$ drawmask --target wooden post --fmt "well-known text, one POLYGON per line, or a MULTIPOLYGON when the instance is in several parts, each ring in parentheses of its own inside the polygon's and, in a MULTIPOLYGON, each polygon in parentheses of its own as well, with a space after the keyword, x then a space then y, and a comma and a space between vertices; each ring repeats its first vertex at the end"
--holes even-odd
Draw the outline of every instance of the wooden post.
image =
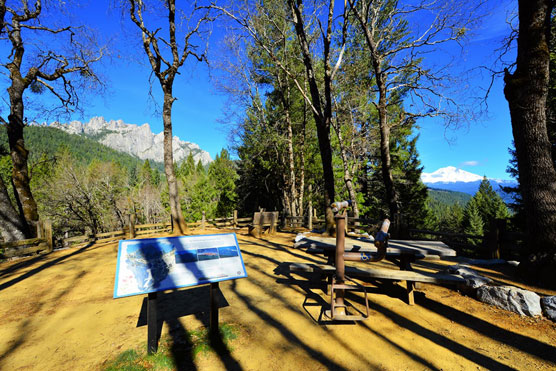
POLYGON ((128 214, 128 238, 131 239, 135 238, 136 237, 135 224, 135 215, 133 214, 128 214))
POLYGON ((39 220, 36 225, 36 237, 39 238, 43 238, 44 236, 44 230, 43 221, 41 220, 39 220))
POLYGON ((53 250, 54 245, 53 240, 52 223, 50 220, 46 220, 42 222, 43 236, 48 246, 48 248, 47 252, 52 252, 53 250))
POLYGON ((210 316, 209 331, 210 337, 215 338, 219 336, 219 314, 218 299, 219 283, 215 282, 210 284, 210 316))
POLYGON ((206 219, 206 215, 204 210, 202 213, 201 225, 201 229, 205 230, 206 219))
POLYGON ((506 223, 505 219, 492 219, 490 222, 488 236, 486 236, 487 240, 488 252, 489 257, 493 259, 500 259, 501 255, 502 237, 505 231, 506 223))
POLYGON ((148 294, 147 308, 148 346, 148 353, 149 355, 157 352, 158 348, 158 336, 157 313, 157 292, 148 294))
POLYGON ((237 210, 233 210, 233 228, 236 229, 237 229, 238 225, 237 218, 237 210))
POLYGON ((170 215, 171 220, 170 221, 170 225, 171 229, 170 233, 173 234, 174 232, 174 220, 172 215, 170 215))
POLYGON ((269 234, 273 235, 276 231, 277 217, 277 212, 272 212, 271 214, 270 212, 271 218, 270 218, 271 220, 270 225, 269 234))
POLYGON ((312 203, 313 202, 309 201, 308 212, 308 221, 307 228, 311 231, 313 228, 313 216, 312 203))

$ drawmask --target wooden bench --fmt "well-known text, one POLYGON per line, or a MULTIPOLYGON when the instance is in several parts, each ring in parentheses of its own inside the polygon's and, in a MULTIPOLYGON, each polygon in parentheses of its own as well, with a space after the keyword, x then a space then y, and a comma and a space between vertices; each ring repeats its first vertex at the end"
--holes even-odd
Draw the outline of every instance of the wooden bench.
POLYGON ((276 231, 276 227, 278 224, 279 218, 279 214, 277 210, 273 212, 255 212, 253 218, 253 222, 248 225, 249 234, 259 239, 264 232, 273 235, 276 231))
MULTIPOLYGON (((413 285, 416 282, 430 283, 444 285, 456 285, 465 284, 466 280, 462 276, 443 273, 419 272, 404 270, 400 270, 381 268, 367 268, 351 267, 345 266, 345 274, 354 278, 368 278, 397 281, 405 281, 412 284, 407 285, 408 304, 414 304, 413 285)), ((324 275, 331 275, 335 273, 336 269, 333 265, 323 264, 295 263, 283 263, 288 267, 290 272, 303 272, 318 273, 324 275)))

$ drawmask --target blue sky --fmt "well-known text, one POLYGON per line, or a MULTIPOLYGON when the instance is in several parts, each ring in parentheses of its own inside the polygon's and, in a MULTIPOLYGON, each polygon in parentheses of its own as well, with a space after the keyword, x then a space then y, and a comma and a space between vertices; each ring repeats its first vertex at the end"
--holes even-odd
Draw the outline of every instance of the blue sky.
MULTIPOLYGON (((108 5, 112 1, 92 1, 77 11, 89 23, 93 24, 119 50, 102 70, 108 81, 108 93, 104 96, 87 96, 84 115, 74 115, 68 119, 87 121, 93 116, 102 116, 106 119, 121 119, 125 122, 139 125, 148 122, 155 133, 162 132, 162 121, 160 115, 156 115, 153 104, 148 95, 148 80, 150 68, 133 27, 122 32, 121 11, 110 10, 108 5)), ((512 140, 511 127, 508 106, 503 94, 503 82, 499 79, 494 82, 488 102, 489 111, 481 119, 464 125, 458 129, 445 129, 441 120, 429 119, 418 122, 421 127, 418 148, 425 172, 432 172, 442 167, 453 166, 491 178, 508 179, 507 169, 509 157, 508 150, 512 140)), ((226 98, 215 91, 206 66, 198 63, 191 63, 183 68, 174 85, 174 95, 179 99, 174 103, 173 116, 174 134, 184 140, 196 143, 214 157, 223 148, 228 147, 228 134, 230 127, 221 123, 226 105, 226 98)), ((490 0, 491 15, 487 17, 481 29, 477 30, 467 46, 458 68, 471 68, 481 65, 492 66, 497 55, 495 50, 500 47, 502 38, 509 34, 509 29, 505 22, 508 10, 513 8, 515 2, 490 0)), ((469 83, 469 94, 481 95, 480 87, 488 86, 489 75, 476 73, 469 83)), ((155 96, 159 96, 160 89, 155 80, 155 96)), ((38 121, 46 119, 37 117, 38 121)))

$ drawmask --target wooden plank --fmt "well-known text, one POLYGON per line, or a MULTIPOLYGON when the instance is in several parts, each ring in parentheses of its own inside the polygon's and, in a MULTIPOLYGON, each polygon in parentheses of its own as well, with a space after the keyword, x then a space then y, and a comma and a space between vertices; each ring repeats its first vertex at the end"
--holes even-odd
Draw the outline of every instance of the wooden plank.
POLYGON ((4 251, 1 255, 6 258, 8 258, 25 255, 41 251, 45 251, 49 248, 45 241, 43 242, 38 245, 29 247, 17 248, 9 248, 4 251))
POLYGON ((118 236, 122 236, 126 234, 121 230, 117 230, 119 231, 106 232, 94 235, 94 237, 98 239, 102 239, 106 237, 118 236))
MULTIPOLYGON (((346 267, 346 275, 354 277, 374 278, 391 280, 419 282, 443 284, 447 283, 454 284, 458 284, 465 283, 465 279, 462 276, 439 273, 420 272, 399 270, 379 268, 368 268, 346 267)), ((305 272, 319 272, 331 274, 335 272, 335 267, 331 265, 321 264, 293 263, 289 263, 290 271, 294 272, 298 271, 305 272)))
MULTIPOLYGON (((320 255, 328 253, 329 254, 336 250, 311 247, 304 251, 307 253, 313 255, 320 255)), ((377 249, 372 250, 365 248, 366 249, 354 250, 346 250, 347 255, 345 254, 344 256, 348 256, 352 255, 356 253, 371 253, 369 254, 377 253, 377 249)), ((391 258, 397 258, 401 257, 404 253, 397 251, 387 251, 386 257, 391 258)), ((425 257, 423 254, 415 253, 410 254, 417 259, 424 259, 425 257)))
POLYGON ((80 236, 76 236, 69 238, 63 240, 63 243, 68 243, 80 241, 87 240, 91 238, 93 236, 86 235, 82 235, 80 236))
POLYGON ((152 223, 154 224, 149 224, 135 225, 135 228, 138 229, 146 229, 157 228, 155 229, 162 228, 166 228, 170 226, 170 224, 168 223, 152 223))
POLYGON ((32 238, 34 239, 29 239, 16 241, 3 243, 0 244, 0 248, 10 248, 29 245, 34 245, 44 241, 43 239, 39 238, 32 238))
MULTIPOLYGON (((427 241, 405 240, 390 240, 388 246, 388 252, 393 253, 406 253, 415 255, 420 254, 426 256, 434 255, 439 256, 456 256, 456 251, 450 248, 441 241, 427 241)), ((294 245, 294 248, 320 248, 326 250, 335 250, 335 238, 331 237, 321 237, 311 236, 300 241, 294 245)), ((370 253, 377 252, 377 249, 372 241, 349 239, 345 239, 345 252, 366 252, 370 253)))

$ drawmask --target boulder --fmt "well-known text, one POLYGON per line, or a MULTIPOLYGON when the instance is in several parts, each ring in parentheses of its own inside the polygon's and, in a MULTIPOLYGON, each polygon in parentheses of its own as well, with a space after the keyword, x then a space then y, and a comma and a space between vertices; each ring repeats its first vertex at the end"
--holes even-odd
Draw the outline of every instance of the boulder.
POLYGON ((533 292, 526 290, 510 286, 489 286, 485 285, 477 289, 477 299, 481 301, 498 307, 507 310, 523 315, 532 316, 538 316, 542 314, 540 302, 540 296, 533 292))
POLYGON ((478 273, 469 267, 465 265, 461 265, 457 264, 458 265, 449 266, 445 271, 450 274, 454 274, 462 276, 466 281, 466 285, 474 289, 482 286, 488 284, 492 283, 492 279, 482 276, 478 273))
POLYGON ((546 317, 556 322, 556 296, 551 296, 547 297, 543 297, 541 300, 541 305, 544 313, 546 317))

